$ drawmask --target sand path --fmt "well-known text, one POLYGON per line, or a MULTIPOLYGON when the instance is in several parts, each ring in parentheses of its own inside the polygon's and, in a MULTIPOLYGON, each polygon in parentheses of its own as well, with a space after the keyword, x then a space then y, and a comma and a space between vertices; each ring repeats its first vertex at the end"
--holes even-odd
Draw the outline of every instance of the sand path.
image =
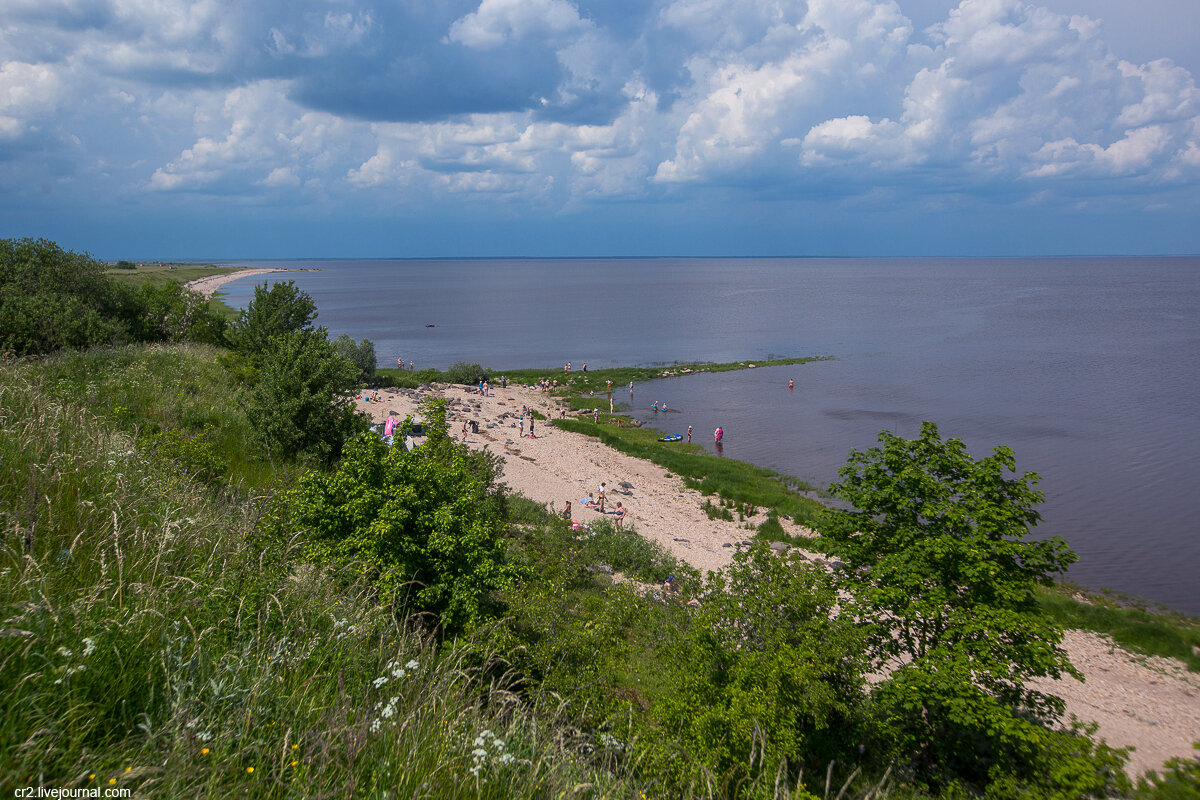
MULTIPOLYGON (((609 510, 619 501, 628 509, 626 524, 702 571, 719 569, 730 562, 739 542, 750 540, 754 533, 743 525, 756 525, 766 518, 761 515, 741 523, 709 519, 702 509, 703 495, 684 486, 682 479, 651 463, 618 452, 589 437, 560 430, 540 421, 535 425, 536 438, 520 438, 517 423, 524 405, 552 418, 559 418, 559 404, 539 391, 523 387, 493 388, 487 398, 463 387, 439 385, 429 392, 450 400, 450 430, 460 437, 462 420, 477 420, 480 432, 464 436, 468 446, 487 449, 505 458, 501 481, 514 491, 559 510, 570 499, 575 520, 587 522, 601 515, 578 502, 607 482, 609 510)), ((1195 755, 1190 743, 1200 739, 1200 677, 1175 660, 1134 656, 1092 632, 1068 631, 1064 644, 1071 660, 1085 676, 1085 684, 1072 679, 1036 682, 1037 688, 1055 693, 1066 701, 1068 714, 1100 725, 1098 735, 1113 746, 1134 746, 1128 767, 1132 775, 1160 766, 1169 757, 1195 755)), ((358 407, 379 423, 393 410, 403 417, 414 412, 425 392, 389 389, 381 392, 382 403, 358 401, 358 407)), ((819 553, 800 551, 808 559, 821 559, 819 553)), ((805 529, 793 525, 789 532, 803 535, 805 529)))

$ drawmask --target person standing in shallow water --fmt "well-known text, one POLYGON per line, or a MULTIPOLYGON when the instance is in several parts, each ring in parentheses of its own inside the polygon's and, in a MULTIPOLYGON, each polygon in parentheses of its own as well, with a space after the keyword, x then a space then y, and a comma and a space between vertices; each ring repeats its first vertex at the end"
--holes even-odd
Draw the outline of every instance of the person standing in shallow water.
POLYGON ((714 431, 714 440, 716 444, 721 445, 723 438, 723 429, 718 426, 714 431))
POLYGON ((687 438, 688 444, 692 442, 693 427, 689 424, 687 431, 687 438))

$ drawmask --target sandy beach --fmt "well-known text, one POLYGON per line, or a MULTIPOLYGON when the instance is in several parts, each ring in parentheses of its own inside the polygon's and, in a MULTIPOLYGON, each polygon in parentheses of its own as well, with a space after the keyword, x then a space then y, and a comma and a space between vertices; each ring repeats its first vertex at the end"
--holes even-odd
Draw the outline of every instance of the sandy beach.
POLYGON ((209 298, 223 286, 238 279, 274 272, 289 271, 281 268, 247 268, 231 273, 201 278, 188 282, 185 287, 201 293, 209 298))
MULTIPOLYGON (((379 423, 393 410, 402 418, 415 412, 420 401, 429 394, 446 397, 450 404, 450 431, 474 448, 489 450, 505 459, 501 481, 515 492, 559 510, 570 499, 575 520, 587 523, 601 514, 581 504, 579 500, 596 493, 601 482, 607 483, 609 512, 620 501, 628 510, 626 524, 702 571, 721 569, 754 533, 745 526, 754 526, 766 519, 761 514, 742 523, 709 519, 701 507, 705 498, 659 466, 612 450, 593 438, 560 430, 539 420, 535 438, 521 437, 517 425, 523 407, 530 407, 550 418, 560 418, 560 406, 553 398, 527 387, 492 388, 486 398, 467 387, 439 384, 427 390, 382 389, 380 402, 357 401, 358 408, 379 423), (479 433, 461 433, 462 421, 477 421, 479 433)), ((1086 676, 1084 684, 1073 679, 1036 681, 1037 688, 1055 693, 1067 702, 1067 713, 1100 725, 1098 735, 1112 746, 1135 746, 1129 764, 1131 775, 1159 767, 1169 757, 1194 755, 1191 743, 1200 738, 1200 677, 1175 660, 1131 655, 1103 637, 1083 631, 1069 631, 1064 644, 1073 664, 1086 676)), ((796 549, 798 555, 824 564, 821 554, 796 549)), ((784 521, 790 533, 805 535, 805 529, 784 521)))

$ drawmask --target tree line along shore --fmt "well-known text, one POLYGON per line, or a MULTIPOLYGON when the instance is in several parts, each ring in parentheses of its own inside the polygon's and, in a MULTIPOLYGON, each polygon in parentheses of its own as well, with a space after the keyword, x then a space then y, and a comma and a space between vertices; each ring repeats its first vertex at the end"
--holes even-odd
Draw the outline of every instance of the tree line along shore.
MULTIPOLYGON (((1124 753, 1062 717, 1062 704, 1035 680, 1074 671, 1062 647, 1062 629, 1095 610, 1087 624, 1143 640, 1128 645, 1171 655, 1195 669, 1196 622, 1091 597, 1074 601, 1052 583, 1072 557, 1064 542, 1027 540, 1039 497, 1030 476, 1013 474, 1009 451, 974 461, 930 424, 912 442, 883 434, 878 447, 853 454, 833 491, 860 511, 828 511, 803 498, 789 478, 651 441, 654 432, 589 417, 545 422, 656 462, 711 498, 714 513, 744 514, 750 504, 811 522, 817 547, 841 564, 834 572, 773 554, 766 541, 779 534, 765 521, 725 569, 704 576, 633 531, 599 519, 578 531, 552 509, 502 488, 499 457, 454 441, 444 399, 427 398, 421 446, 389 449, 354 408, 361 386, 422 378, 375 370, 373 345, 316 329, 313 300, 288 282, 260 286, 246 311, 233 315, 177 282, 121 285, 92 258, 27 238, 0 242, 0 515, 6 528, 0 573, 0 677, 7 689, 0 728, 0 784, 126 788, 144 795, 278 796, 352 794, 428 797, 743 797, 751 798, 1186 797, 1196 788, 1200 762, 1184 754, 1131 778, 1124 753)), ((568 383, 562 400, 593 387, 568 383)), ((597 370, 586 380, 617 380, 597 370)))

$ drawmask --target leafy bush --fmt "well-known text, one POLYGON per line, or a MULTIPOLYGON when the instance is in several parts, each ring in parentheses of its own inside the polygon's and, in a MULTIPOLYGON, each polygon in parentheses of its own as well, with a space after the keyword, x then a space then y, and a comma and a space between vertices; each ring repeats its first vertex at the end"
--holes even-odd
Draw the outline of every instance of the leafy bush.
POLYGON ((11 351, 18 355, 43 354, 66 348, 80 348, 117 343, 128 340, 128 320, 133 314, 132 294, 104 275, 105 265, 86 254, 65 251, 52 241, 27 239, 0 239, 0 351, 11 351))
POLYGON ((359 370, 359 381, 365 384, 373 382, 375 378, 376 366, 376 354, 374 342, 369 339, 364 338, 356 344, 354 340, 349 334, 343 333, 333 341, 335 351, 342 357, 354 364, 359 370))
POLYGON ((486 376, 490 374, 489 370, 476 363, 471 363, 459 360, 451 365, 444 374, 445 380, 455 384, 472 385, 476 384, 486 376))
POLYGON ((428 441, 408 453, 401 447, 388 448, 377 435, 363 435, 351 441, 333 473, 309 472, 290 497, 295 520, 307 530, 307 554, 320 562, 350 565, 369 576, 385 600, 407 601, 409 609, 434 614, 448 633, 471 629, 484 618, 490 592, 508 583, 502 536, 507 524, 504 490, 494 481, 498 472, 496 456, 455 443, 446 430, 446 402, 438 400, 423 405, 428 441))
POLYGON ((356 412, 352 399, 358 388, 358 369, 338 355, 326 337, 324 329, 297 331, 270 339, 268 350, 263 353, 261 371, 252 392, 247 412, 259 443, 269 455, 290 458, 305 454, 330 463, 339 456, 345 441, 369 428, 366 418, 356 412))
POLYGON ((837 594, 829 577, 819 569, 775 556, 764 544, 737 554, 728 569, 710 576, 710 585, 697 618, 673 663, 674 691, 651 710, 659 726, 648 734, 654 744, 647 758, 676 782, 671 791, 685 791, 695 762, 705 767, 732 796, 741 782, 780 775, 795 781, 804 766, 822 766, 846 753, 858 740, 865 662, 862 635, 848 617, 834 615, 837 594), (676 746, 689 755, 688 761, 675 763, 676 746))
POLYGON ((135 263, 126 260, 119 260, 112 267, 116 269, 127 270, 133 270, 137 268, 135 263))
POLYGON ((147 283, 138 288, 136 298, 137 302, 136 337, 143 341, 191 341, 217 345, 223 344, 228 325, 224 316, 210 306, 209 300, 200 293, 186 288, 174 280, 159 286, 147 283))

